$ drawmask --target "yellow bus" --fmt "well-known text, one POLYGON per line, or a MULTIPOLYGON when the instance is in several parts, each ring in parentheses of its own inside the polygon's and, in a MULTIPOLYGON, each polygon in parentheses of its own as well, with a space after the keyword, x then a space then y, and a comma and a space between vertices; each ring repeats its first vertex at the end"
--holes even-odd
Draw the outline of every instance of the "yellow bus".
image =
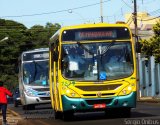
POLYGON ((63 27, 58 31, 51 37, 49 46, 50 60, 49 78, 50 82, 50 89, 52 106, 55 112, 55 118, 59 118, 61 117, 66 120, 70 118, 77 112, 100 111, 105 111, 106 115, 110 115, 111 111, 114 113, 124 114, 126 118, 126 116, 130 116, 131 108, 136 107, 136 60, 134 47, 134 43, 132 38, 132 34, 129 28, 126 24, 115 24, 99 23, 97 24, 85 24, 73 26, 63 27))

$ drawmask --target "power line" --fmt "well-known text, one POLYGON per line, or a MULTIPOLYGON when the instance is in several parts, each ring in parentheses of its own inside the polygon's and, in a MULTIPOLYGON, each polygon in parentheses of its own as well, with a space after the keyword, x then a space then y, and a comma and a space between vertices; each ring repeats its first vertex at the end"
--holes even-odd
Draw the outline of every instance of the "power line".
POLYGON ((147 4, 147 5, 156 1, 156 0, 145 1, 145 0, 141 3, 143 4, 147 4))
POLYGON ((127 3, 123 0, 121 1, 126 4, 129 8, 133 9, 133 7, 132 7, 127 3))
POLYGON ((113 15, 110 15, 110 16, 102 16, 107 19, 108 22, 111 22, 109 21, 109 18, 114 18, 115 21, 116 17, 118 17, 118 19, 122 18, 123 15, 123 10, 122 10, 125 5, 122 5, 119 9, 117 9, 117 11, 113 15), (120 12, 120 13, 119 12, 120 12), (119 13, 119 14, 118 14, 119 13))
MULTIPOLYGON (((138 15, 137 16, 137 20, 142 21, 146 21, 153 20, 157 18, 160 18, 160 16, 154 17, 147 19, 142 19, 142 17, 138 15)), ((130 18, 133 18, 133 14, 131 14, 131 15, 126 22, 129 26, 131 24, 133 20, 130 18), (130 22, 129 23, 129 21, 130 21, 130 22)), ((153 11, 147 14, 152 15, 151 13, 153 13, 160 14, 160 9, 158 9, 153 11)))
POLYGON ((132 13, 126 22, 129 26, 133 20, 134 19, 130 19, 133 18, 133 14, 132 13), (130 20, 130 24, 129 22, 130 20))
MULTIPOLYGON (((65 12, 69 10, 70 10, 70 9, 65 9, 64 10, 60 10, 51 12, 47 12, 34 14, 18 15, 12 16, 3 16, 0 18, 13 17, 25 17, 34 16, 47 15, 57 13, 65 12)), ((92 6, 99 5, 100 3, 99 1, 98 3, 90 4, 78 7, 72 8, 71 9, 72 10, 75 10, 85 8, 92 6)), ((111 1, 112 0, 107 0, 105 1, 101 2, 104 3, 111 1)))
POLYGON ((149 11, 149 15, 153 15, 158 14, 160 13, 160 9, 157 9, 157 10, 150 12, 149 11))
MULTIPOLYGON (((66 11, 70 10, 69 9, 63 9, 65 10, 61 10, 53 12, 42 13, 36 14, 25 15, 13 16, 2 16, 5 17, 17 17, 32 16, 45 15, 49 14, 58 13, 66 11)), ((72 8, 71 10, 74 10, 88 7, 93 6, 100 4, 100 2, 96 3, 83 6, 72 8)), ((155 14, 159 13, 160 9, 153 11, 148 14, 155 14)), ((122 0, 125 4, 123 6, 127 5, 128 7, 133 9, 130 5, 123 0, 122 0)), ((111 16, 103 16, 106 18, 114 18, 115 16, 115 14, 111 16)), ((103 3, 105 3, 110 1, 112 0, 104 0, 103 3)), ((151 20, 153 19, 146 19, 148 20, 144 20, 144 21, 151 20)), ((128 19, 127 23, 129 21, 128 19)), ((154 17, 157 18, 159 17, 154 17)))
POLYGON ((160 16, 156 16, 158 17, 154 17, 149 19, 137 19, 141 21, 146 21, 153 20, 159 18, 160 18, 160 16))

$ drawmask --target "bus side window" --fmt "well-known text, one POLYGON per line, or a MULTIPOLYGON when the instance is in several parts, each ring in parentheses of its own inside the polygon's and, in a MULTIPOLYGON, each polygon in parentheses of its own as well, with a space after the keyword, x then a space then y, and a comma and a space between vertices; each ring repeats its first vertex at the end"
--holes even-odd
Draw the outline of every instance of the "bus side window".
POLYGON ((30 80, 30 73, 26 70, 24 68, 23 76, 24 74, 24 83, 29 84, 30 80))
POLYGON ((58 39, 54 42, 53 47, 53 59, 56 63, 58 60, 59 53, 58 50, 58 46, 59 42, 58 39))
POLYGON ((56 63, 58 60, 58 54, 55 50, 53 53, 53 59, 56 63))

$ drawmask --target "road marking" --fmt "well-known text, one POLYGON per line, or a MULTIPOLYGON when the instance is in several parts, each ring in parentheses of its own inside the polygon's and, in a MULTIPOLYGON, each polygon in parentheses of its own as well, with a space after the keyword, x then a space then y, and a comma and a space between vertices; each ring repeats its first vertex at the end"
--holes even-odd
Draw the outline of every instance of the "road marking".
POLYGON ((37 122, 41 125, 41 124, 44 125, 49 125, 51 124, 47 124, 47 123, 40 120, 36 120, 36 122, 37 122))
POLYGON ((8 108, 7 111, 15 116, 21 117, 18 113, 8 108))
POLYGON ((34 121, 26 120, 22 120, 18 122, 18 125, 35 125, 35 122, 34 121))

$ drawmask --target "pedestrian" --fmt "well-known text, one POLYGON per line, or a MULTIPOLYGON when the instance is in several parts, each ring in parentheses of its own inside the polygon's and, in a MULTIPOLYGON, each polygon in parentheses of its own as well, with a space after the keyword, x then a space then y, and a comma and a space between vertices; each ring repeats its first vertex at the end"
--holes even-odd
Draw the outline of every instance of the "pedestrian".
POLYGON ((6 115, 7 107, 7 103, 8 103, 7 99, 7 95, 11 97, 13 96, 11 92, 7 89, 4 87, 3 86, 4 83, 1 81, 0 82, 0 109, 2 112, 3 118, 2 125, 7 125, 6 115))

